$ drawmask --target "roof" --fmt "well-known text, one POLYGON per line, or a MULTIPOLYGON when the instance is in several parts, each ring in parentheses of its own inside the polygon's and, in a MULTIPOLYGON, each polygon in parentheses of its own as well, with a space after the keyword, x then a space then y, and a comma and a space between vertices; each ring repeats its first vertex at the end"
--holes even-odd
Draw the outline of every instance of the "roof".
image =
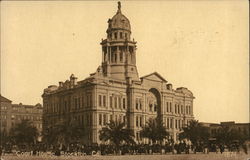
POLYGON ((6 98, 1 95, 0 96, 0 101, 3 102, 10 102, 11 104, 12 101, 6 98))
POLYGON ((121 4, 122 3, 118 2, 118 8, 117 12, 112 18, 111 20, 110 18, 108 22, 109 24, 108 30, 117 29, 124 29, 130 31, 131 29, 129 20, 126 16, 121 13, 121 4))
POLYGON ((42 110, 42 105, 39 103, 35 105, 27 105, 20 103, 18 104, 12 104, 13 107, 18 107, 31 108, 36 108, 40 109, 41 108, 42 110))
POLYGON ((167 83, 167 80, 162 77, 159 73, 155 72, 152 73, 147 75, 146 75, 142 77, 141 78, 141 79, 146 78, 150 76, 155 75, 163 81, 167 83))

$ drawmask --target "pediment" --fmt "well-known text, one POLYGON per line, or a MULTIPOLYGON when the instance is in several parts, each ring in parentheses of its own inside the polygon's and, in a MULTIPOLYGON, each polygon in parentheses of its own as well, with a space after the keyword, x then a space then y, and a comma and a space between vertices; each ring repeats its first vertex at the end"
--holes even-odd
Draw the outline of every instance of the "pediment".
POLYGON ((151 73, 151 74, 141 77, 142 80, 146 79, 147 80, 155 81, 159 81, 167 83, 167 79, 166 81, 159 73, 155 72, 151 73))

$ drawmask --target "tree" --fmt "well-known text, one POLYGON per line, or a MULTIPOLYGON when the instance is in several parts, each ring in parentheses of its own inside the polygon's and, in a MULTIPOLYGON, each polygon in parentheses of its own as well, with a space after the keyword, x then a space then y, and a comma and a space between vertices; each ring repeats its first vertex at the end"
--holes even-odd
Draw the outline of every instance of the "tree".
POLYGON ((235 129, 231 128, 228 126, 223 126, 219 128, 215 136, 216 139, 218 144, 226 144, 228 146, 234 142, 239 142, 237 143, 242 144, 249 138, 246 132, 240 132, 235 129))
POLYGON ((36 142, 38 134, 37 128, 33 126, 32 125, 30 121, 26 120, 22 120, 19 124, 15 125, 14 127, 10 129, 10 136, 15 144, 20 145, 26 145, 30 146, 36 142))
POLYGON ((84 135, 84 131, 82 127, 74 120, 72 119, 71 121, 67 120, 63 120, 59 121, 54 125, 51 125, 46 128, 43 132, 44 140, 47 144, 52 144, 54 145, 59 144, 63 144, 67 146, 72 143, 76 143, 80 142, 84 135))
POLYGON ((9 137, 6 131, 7 130, 1 130, 0 133, 0 143, 3 147, 7 142, 8 144, 9 137))
POLYGON ((157 140, 158 141, 162 142, 164 138, 165 139, 168 135, 169 137, 169 134, 164 126, 163 122, 160 118, 157 118, 153 119, 149 119, 149 121, 147 123, 143 128, 141 132, 141 136, 149 139, 152 140, 153 144, 155 144, 157 140))
POLYGON ((201 125, 197 120, 191 120, 189 125, 188 126, 183 128, 183 132, 179 134, 179 138, 181 139, 185 139, 185 138, 190 140, 191 141, 193 145, 197 145, 199 143, 207 143, 210 135, 209 130, 209 128, 201 125))
POLYGON ((125 142, 129 144, 133 144, 135 143, 133 137, 134 139, 134 135, 132 130, 125 127, 125 123, 121 123, 120 121, 110 121, 107 125, 100 130, 100 137, 99 135, 100 140, 105 141, 105 142, 109 140, 111 142, 118 148, 122 142, 125 142))

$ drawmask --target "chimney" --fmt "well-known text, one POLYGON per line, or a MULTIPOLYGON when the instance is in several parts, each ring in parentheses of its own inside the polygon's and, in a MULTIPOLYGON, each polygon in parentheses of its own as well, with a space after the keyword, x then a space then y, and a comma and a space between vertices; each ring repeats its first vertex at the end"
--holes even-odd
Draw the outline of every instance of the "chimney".
POLYGON ((168 90, 172 90, 172 84, 167 84, 167 88, 168 90))
POLYGON ((63 82, 61 80, 59 83, 59 87, 63 87, 63 82))

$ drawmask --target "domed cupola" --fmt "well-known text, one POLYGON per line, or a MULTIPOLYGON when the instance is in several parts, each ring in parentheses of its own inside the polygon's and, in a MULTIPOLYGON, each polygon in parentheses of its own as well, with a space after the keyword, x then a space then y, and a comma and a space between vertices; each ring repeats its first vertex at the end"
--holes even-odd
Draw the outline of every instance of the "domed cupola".
POLYGON ((108 29, 106 30, 107 36, 107 38, 101 41, 102 49, 102 74, 106 77, 122 80, 129 82, 132 82, 129 80, 135 80, 139 81, 139 78, 136 65, 136 41, 132 41, 130 40, 131 34, 131 28, 130 23, 127 17, 124 16, 121 12, 121 4, 122 3, 118 2, 118 8, 117 13, 112 17, 113 18, 108 20, 108 29))
POLYGON ((127 17, 122 14, 121 9, 121 4, 122 3, 118 2, 118 8, 117 13, 112 17, 113 18, 108 20, 108 27, 107 31, 106 31, 108 35, 107 34, 108 39, 116 40, 120 40, 124 39, 128 40, 130 39, 131 29, 130 23, 127 17))

